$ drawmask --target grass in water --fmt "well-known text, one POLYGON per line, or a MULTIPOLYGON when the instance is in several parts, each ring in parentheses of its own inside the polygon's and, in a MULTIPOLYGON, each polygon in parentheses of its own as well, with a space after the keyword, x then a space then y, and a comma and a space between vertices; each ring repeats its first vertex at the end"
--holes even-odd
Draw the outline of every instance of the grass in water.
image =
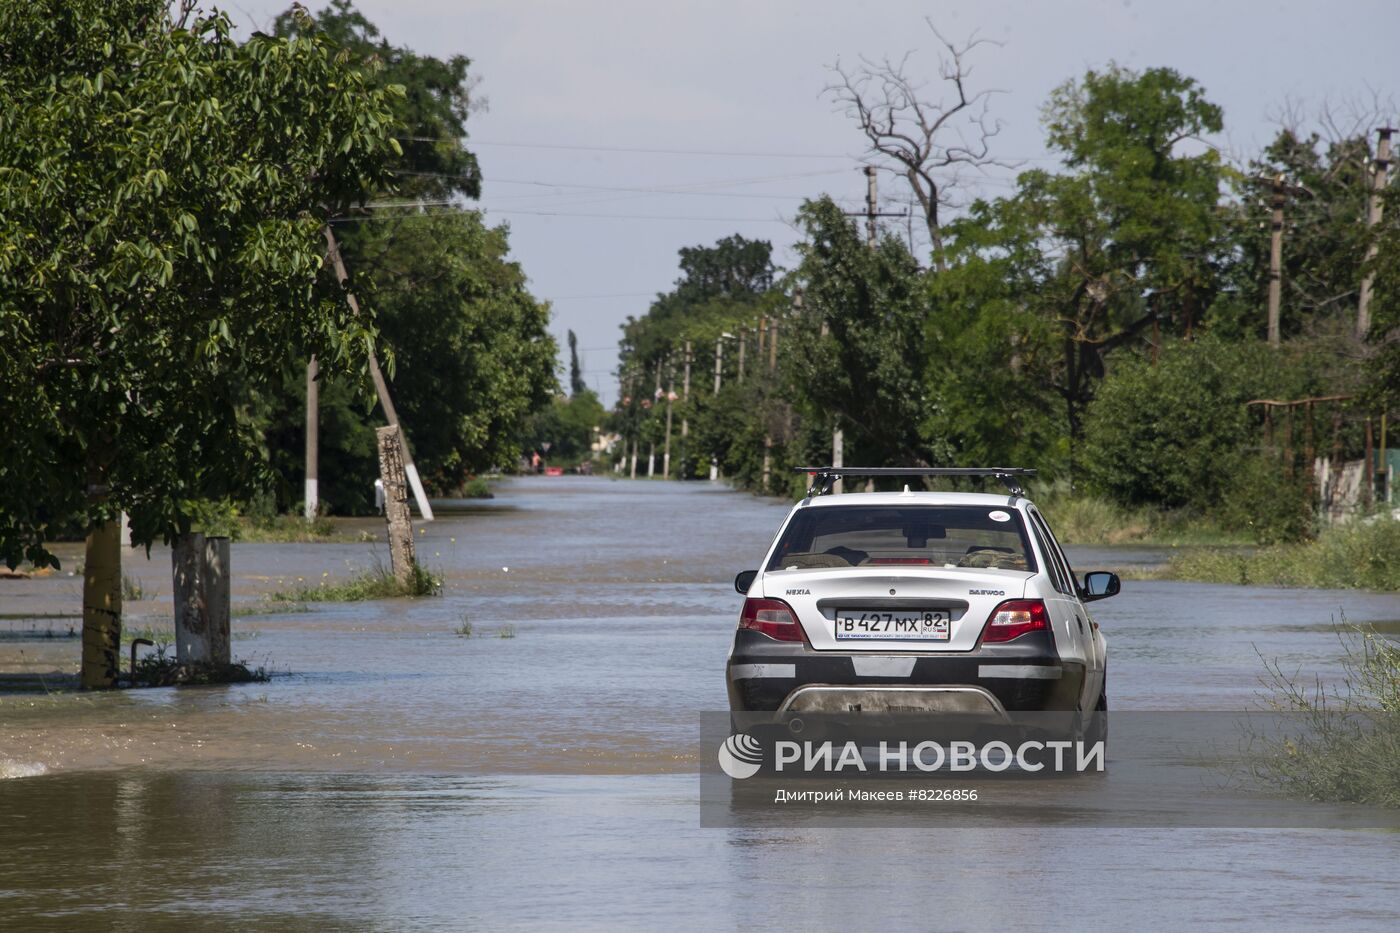
POLYGON ((366 537, 364 533, 351 534, 339 530, 333 520, 325 516, 318 516, 308 523, 302 516, 290 515, 280 515, 275 517, 257 519, 239 518, 230 530, 235 540, 265 543, 313 543, 361 541, 366 537))
POLYGON ((144 587, 139 579, 123 572, 121 579, 122 598, 124 602, 141 601, 147 594, 144 587))
POLYGON ((1182 554, 1173 558, 1162 575, 1166 578, 1232 584, 1346 589, 1353 588, 1394 591, 1400 590, 1400 522, 1385 515, 1326 529, 1315 541, 1266 547, 1251 551, 1229 551, 1206 549, 1182 554))
POLYGON ((1185 510, 1162 511, 1150 508, 1126 508, 1103 498, 1071 493, 1062 483, 1031 490, 1030 497, 1047 518, 1061 543, 1090 546, 1142 545, 1167 547, 1248 544, 1252 540, 1246 532, 1231 530, 1208 518, 1185 510))
POLYGON ((345 581, 331 581, 325 578, 316 586, 303 586, 290 590, 273 592, 268 598, 276 602, 349 602, 406 597, 420 597, 438 595, 442 587, 442 579, 415 561, 407 585, 401 584, 391 571, 379 562, 373 568, 345 581))
POLYGON ((166 656, 164 650, 159 650, 156 654, 137 659, 131 678, 131 685, 137 687, 156 687, 222 684, 254 682, 266 682, 271 678, 265 667, 251 668, 241 662, 213 665, 186 665, 166 656))
POLYGON ((1283 671, 1277 661, 1267 662, 1264 683, 1269 708, 1292 715, 1288 734, 1250 734, 1248 772, 1260 783, 1294 796, 1321 801, 1359 803, 1400 809, 1400 646, 1370 626, 1348 625, 1344 619, 1338 630, 1345 654, 1343 682, 1328 690, 1318 679, 1307 685, 1283 671))

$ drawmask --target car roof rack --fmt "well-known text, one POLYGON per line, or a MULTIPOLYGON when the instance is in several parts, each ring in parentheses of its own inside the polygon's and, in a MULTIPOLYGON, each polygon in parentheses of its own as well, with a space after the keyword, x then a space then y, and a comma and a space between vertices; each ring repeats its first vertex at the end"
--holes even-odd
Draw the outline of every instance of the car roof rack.
POLYGON ((1019 478, 1036 476, 1037 470, 1028 468, 1004 467, 970 468, 909 467, 861 467, 807 466, 793 468, 794 472, 808 474, 814 478, 806 496, 829 494, 836 480, 843 477, 853 476, 988 477, 995 477, 1003 483, 1013 496, 1024 496, 1024 489, 1019 478))

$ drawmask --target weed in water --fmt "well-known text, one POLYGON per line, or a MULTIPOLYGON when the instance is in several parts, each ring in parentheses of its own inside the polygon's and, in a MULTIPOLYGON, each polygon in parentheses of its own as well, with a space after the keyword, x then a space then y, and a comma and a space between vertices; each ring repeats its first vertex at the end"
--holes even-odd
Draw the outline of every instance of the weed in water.
POLYGON ((403 597, 420 597, 437 595, 441 592, 442 579, 419 564, 414 564, 407 583, 403 585, 377 557, 373 568, 342 582, 332 582, 327 574, 317 586, 303 585, 290 590, 273 592, 268 598, 273 601, 298 603, 315 602, 350 602, 403 597))
POLYGON ((1246 552, 1226 549, 1205 549, 1175 556, 1163 575, 1171 579, 1251 585, 1324 588, 1355 588, 1393 591, 1400 590, 1400 522, 1386 515, 1325 529, 1315 541, 1293 544, 1281 544, 1246 552))
POLYGON ((508 625, 501 626, 498 632, 498 637, 504 639, 511 639, 516 637, 516 630, 514 625, 508 625))
POLYGON ((140 580, 123 572, 121 579, 122 598, 124 602, 132 602, 139 601, 145 598, 147 594, 140 580))
POLYGON ((454 634, 460 637, 469 638, 473 636, 473 627, 465 615, 464 615, 459 625, 454 630, 454 634))
POLYGON ((1308 685, 1282 670, 1278 661, 1265 661, 1265 702, 1270 709, 1291 714, 1286 735, 1250 733, 1248 772, 1260 783, 1292 795, 1320 801, 1360 803, 1400 809, 1400 646, 1369 625, 1348 625, 1344 619, 1337 629, 1344 653, 1342 682, 1328 689, 1317 679, 1308 685))

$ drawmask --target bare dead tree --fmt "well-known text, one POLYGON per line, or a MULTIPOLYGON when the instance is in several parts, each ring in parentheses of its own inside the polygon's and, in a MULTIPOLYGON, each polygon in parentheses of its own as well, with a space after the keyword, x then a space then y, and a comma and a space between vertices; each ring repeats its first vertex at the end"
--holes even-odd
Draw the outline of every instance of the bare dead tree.
POLYGON ((185 29, 190 18, 198 5, 198 0, 168 0, 167 7, 167 17, 171 29, 176 30, 185 29))
POLYGON ((910 73, 910 52, 897 60, 860 57, 858 66, 848 69, 838 61, 829 68, 835 78, 823 91, 860 126, 877 167, 906 179, 921 210, 932 247, 935 265, 940 271, 946 269, 940 209, 951 205, 950 194, 957 183, 959 168, 1015 167, 990 155, 990 141, 1001 131, 1001 122, 990 117, 990 98, 1001 91, 993 89, 974 91, 968 86, 973 70, 967 59, 980 46, 1002 44, 973 36, 959 45, 948 41, 927 17, 925 21, 942 47, 939 53, 939 83, 942 93, 936 98, 928 94, 928 85, 910 73))

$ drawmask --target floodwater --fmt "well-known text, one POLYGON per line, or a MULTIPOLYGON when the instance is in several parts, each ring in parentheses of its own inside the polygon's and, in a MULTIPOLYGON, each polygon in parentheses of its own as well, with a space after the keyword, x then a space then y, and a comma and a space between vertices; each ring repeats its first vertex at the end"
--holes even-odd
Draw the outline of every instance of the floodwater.
MULTIPOLYGON (((699 713, 726 708, 722 668, 740 603, 729 581, 758 561, 787 506, 712 486, 562 476, 508 481, 490 503, 449 503, 417 536, 420 559, 446 576, 442 598, 309 606, 304 612, 272 612, 259 594, 342 576, 384 558, 383 544, 234 544, 235 654, 275 672, 268 684, 95 694, 0 694, 0 787, 0 927, 363 929, 715 928, 1147 928, 1212 922, 1250 929, 1315 926, 1394 929, 1400 909, 1400 833, 1331 830, 1117 829, 1032 825, 992 829, 845 829, 776 822, 702 829, 697 798, 699 713)), ((1122 595, 1092 607, 1110 642, 1109 697, 1113 709, 1240 709, 1256 701, 1264 658, 1325 680, 1338 676, 1342 651, 1331 624, 1342 616, 1400 632, 1400 596, 1127 581, 1122 595)), ((80 578, 0 580, 0 671, 71 673, 80 647, 75 639, 36 637, 77 625, 80 578)), ((128 605, 127 626, 169 631, 169 552, 159 548, 126 561, 147 596, 128 605)), ((1162 560, 1161 552, 1070 549, 1079 571, 1162 560)))

